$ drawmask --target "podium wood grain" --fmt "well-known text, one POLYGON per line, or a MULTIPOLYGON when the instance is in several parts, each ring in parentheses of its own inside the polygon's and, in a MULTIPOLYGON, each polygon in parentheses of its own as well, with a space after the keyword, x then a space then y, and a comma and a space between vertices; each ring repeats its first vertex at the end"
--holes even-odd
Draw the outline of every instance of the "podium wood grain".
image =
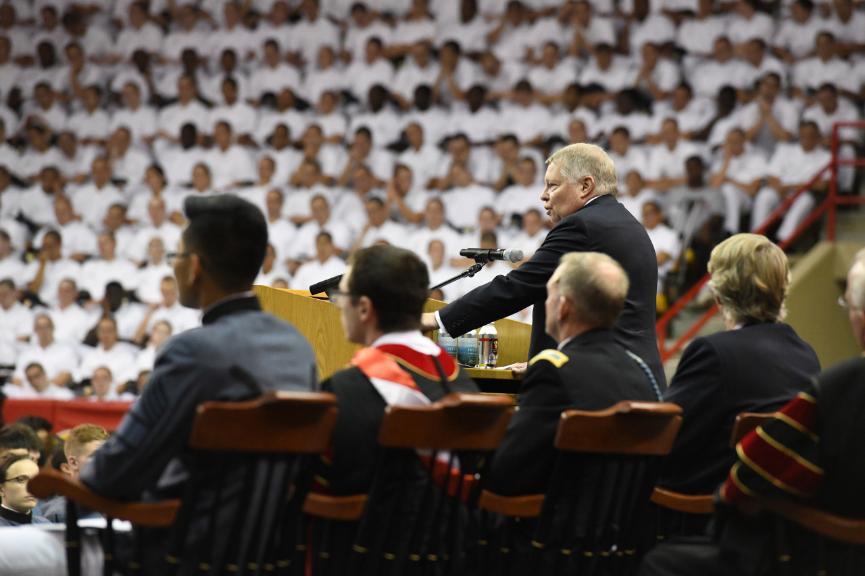
MULTIPOLYGON (((341 324, 339 309, 328 301, 312 298, 308 291, 280 289, 256 285, 254 289, 264 310, 294 325, 309 341, 315 353, 320 380, 324 380, 336 371, 348 365, 358 346, 347 341, 341 324)), ((528 324, 506 319, 495 322, 499 337, 499 366, 527 360, 531 329, 528 324)), ((443 307, 445 303, 434 300, 428 300, 425 306, 425 311, 433 311, 443 307)), ((437 339, 438 333, 434 331, 432 339, 437 339)))

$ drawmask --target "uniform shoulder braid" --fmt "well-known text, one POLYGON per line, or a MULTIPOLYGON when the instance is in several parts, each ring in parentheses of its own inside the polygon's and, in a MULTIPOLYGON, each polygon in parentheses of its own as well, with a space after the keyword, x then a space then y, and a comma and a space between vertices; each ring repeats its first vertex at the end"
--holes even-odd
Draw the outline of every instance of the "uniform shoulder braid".
POLYGON ((569 357, 561 351, 554 349, 545 349, 534 356, 529 362, 530 367, 538 362, 545 361, 553 364, 556 368, 560 368, 569 361, 569 357))

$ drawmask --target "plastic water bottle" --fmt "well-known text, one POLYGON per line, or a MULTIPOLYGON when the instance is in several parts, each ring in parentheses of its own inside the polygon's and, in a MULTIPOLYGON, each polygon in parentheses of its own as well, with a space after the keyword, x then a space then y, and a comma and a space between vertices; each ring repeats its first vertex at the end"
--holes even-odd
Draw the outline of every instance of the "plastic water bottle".
POLYGON ((472 330, 463 335, 458 338, 458 362, 463 365, 469 367, 476 367, 478 363, 478 334, 477 330, 472 330))
POLYGON ((444 331, 439 331, 438 339, 438 343, 448 354, 454 358, 458 358, 458 344, 457 340, 444 331))
POLYGON ((497 330, 493 324, 488 324, 481 328, 478 335, 478 345, 479 355, 478 368, 495 368, 497 364, 498 350, 498 341, 497 330))

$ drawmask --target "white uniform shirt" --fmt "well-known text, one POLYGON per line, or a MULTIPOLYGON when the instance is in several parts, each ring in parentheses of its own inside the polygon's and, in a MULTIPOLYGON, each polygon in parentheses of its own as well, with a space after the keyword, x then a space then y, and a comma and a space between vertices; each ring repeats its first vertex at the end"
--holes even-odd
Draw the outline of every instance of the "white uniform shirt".
POLYGON ((60 372, 67 372, 71 374, 76 370, 78 363, 78 357, 73 347, 63 343, 55 342, 44 348, 35 343, 23 349, 19 355, 14 375, 22 381, 26 381, 25 369, 32 363, 41 363, 49 380, 53 380, 60 372))
POLYGON ((135 281, 138 276, 138 269, 131 261, 124 258, 116 258, 112 261, 107 261, 100 258, 90 260, 82 264, 80 276, 80 288, 88 290, 94 300, 100 300, 104 297, 106 284, 113 281, 119 282, 126 290, 134 290, 136 286, 135 281))
POLYGON ((308 290, 311 285, 334 276, 344 273, 347 264, 337 256, 333 256, 323 263, 316 259, 311 260, 301 265, 298 269, 290 285, 292 289, 301 290, 308 290))
POLYGON ((71 195, 76 211, 88 225, 95 229, 100 228, 109 207, 114 203, 126 204, 126 199, 117 187, 109 183, 100 188, 91 182, 80 186, 72 191, 71 195))
POLYGON ((56 341, 60 342, 64 342, 70 345, 77 345, 81 343, 90 329, 94 326, 96 322, 93 317, 79 305, 74 303, 63 309, 58 306, 52 307, 49 312, 54 324, 54 336, 56 341))
POLYGON ((443 193, 442 198, 445 206, 446 218, 449 223, 459 229, 473 228, 477 224, 478 215, 481 209, 488 206, 493 207, 496 202, 495 194, 490 188, 480 185, 471 185, 464 187, 455 187, 443 193))

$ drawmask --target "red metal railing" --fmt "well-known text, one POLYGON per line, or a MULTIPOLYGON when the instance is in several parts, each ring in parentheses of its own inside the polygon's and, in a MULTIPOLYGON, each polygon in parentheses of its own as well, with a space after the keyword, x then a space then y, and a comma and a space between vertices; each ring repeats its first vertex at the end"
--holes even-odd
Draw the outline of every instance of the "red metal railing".
MULTIPOLYGON (((846 128, 854 128, 865 131, 865 122, 840 122, 833 125, 830 148, 832 156, 830 162, 814 175, 808 182, 791 194, 778 206, 755 232, 762 234, 782 218, 790 206, 803 194, 809 190, 829 172, 828 190, 825 199, 812 210, 787 240, 779 243, 780 247, 785 250, 794 242, 825 213, 827 213, 826 240, 835 242, 836 224, 836 209, 840 205, 865 204, 865 195, 839 196, 838 191, 838 172, 840 167, 851 166, 865 166, 865 157, 839 158, 841 142, 840 137, 840 130, 846 128)), ((707 310, 677 339, 668 348, 666 333, 671 322, 700 292, 709 279, 708 273, 678 299, 656 323, 656 330, 661 359, 665 362, 684 347, 718 311, 717 305, 713 305, 707 310)))

